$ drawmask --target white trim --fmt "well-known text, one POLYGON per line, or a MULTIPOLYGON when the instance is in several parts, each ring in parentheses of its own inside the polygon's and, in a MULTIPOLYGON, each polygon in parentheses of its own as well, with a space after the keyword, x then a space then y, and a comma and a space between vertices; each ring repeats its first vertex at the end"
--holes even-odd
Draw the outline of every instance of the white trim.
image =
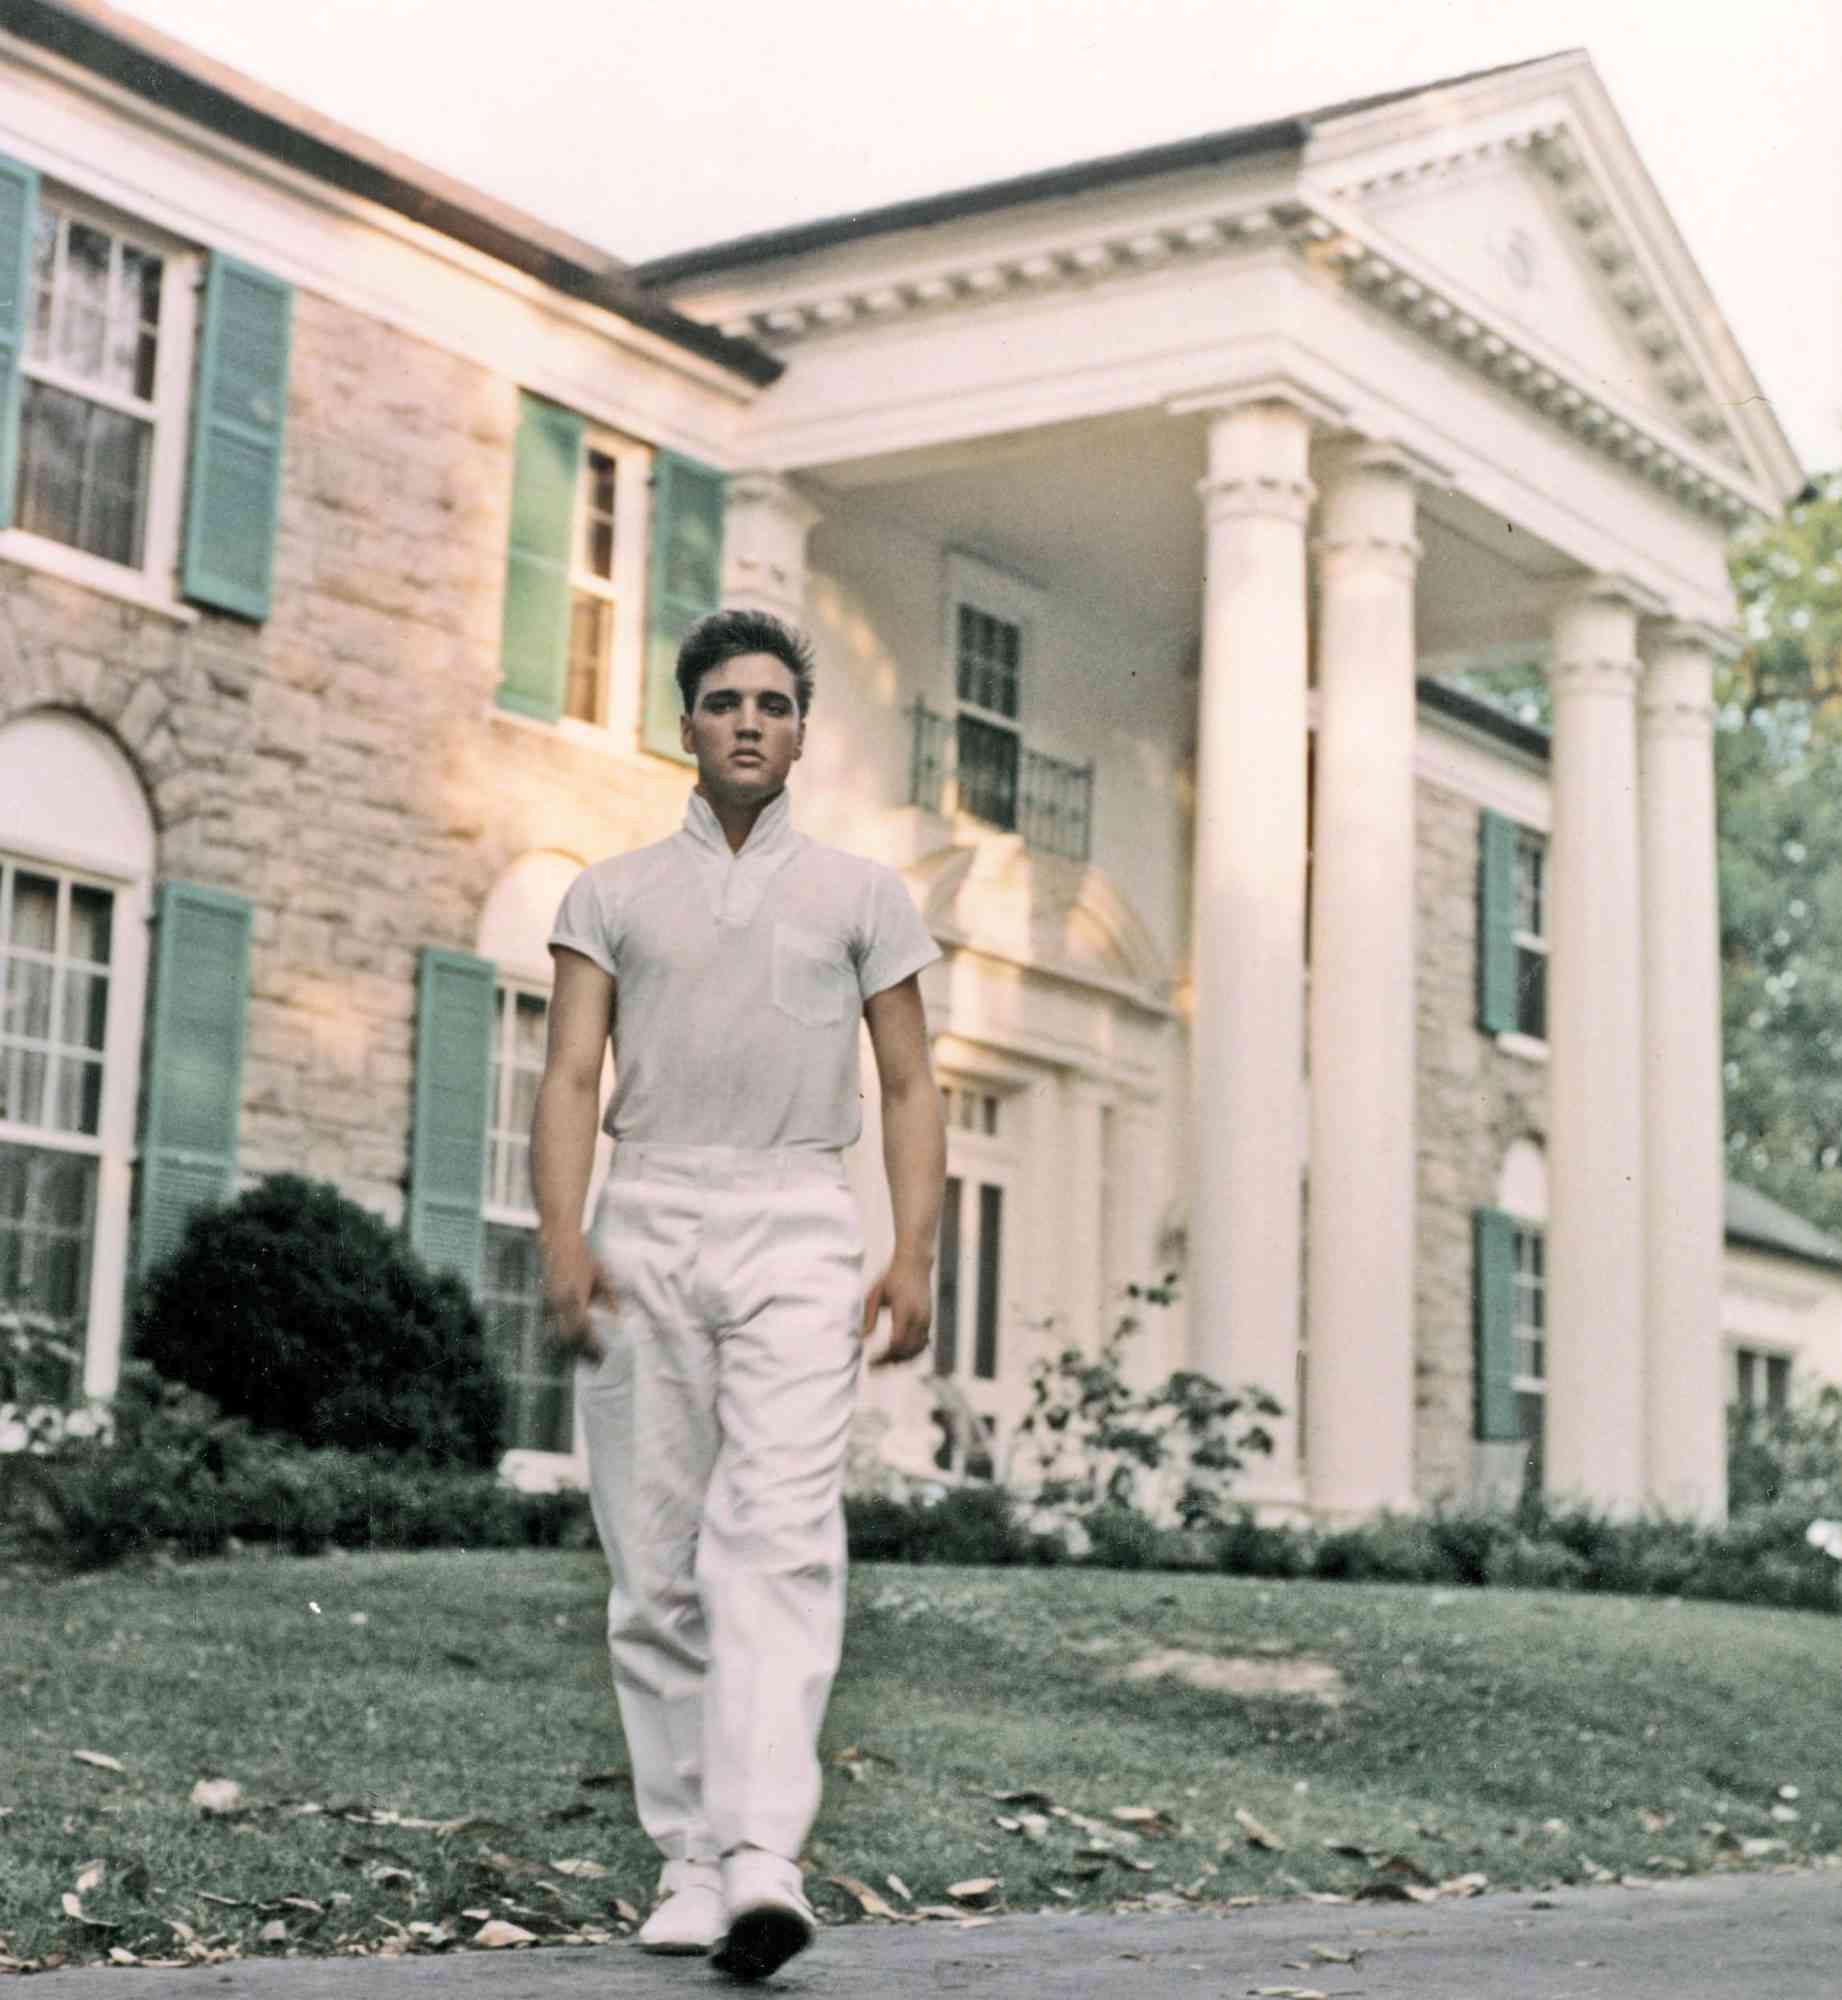
POLYGON ((1551 1051, 1549 1042, 1515 1031, 1501 1031, 1494 1036, 1495 1045, 1502 1053, 1538 1064, 1547 1064, 1551 1059, 1551 1051))
POLYGON ((569 579, 570 592, 586 591, 612 604, 614 616, 599 692, 603 719, 599 724, 564 715, 557 724, 577 740, 639 752, 644 684, 645 600, 651 525, 652 448, 640 440, 592 424, 583 435, 578 466, 569 579), (588 492, 588 452, 596 451, 613 460, 616 480, 612 578, 598 579, 580 566, 581 535, 588 492))
MULTIPOLYGON (((200 612, 152 583, 150 570, 136 570, 18 528, 0 529, 0 559, 109 597, 185 627, 199 622, 200 612)), ((171 557, 163 573, 171 577, 176 569, 176 533, 171 557)), ((154 527, 151 506, 148 533, 150 546, 154 527)), ((164 525, 176 527, 176 513, 164 525)))
POLYGON ((1476 729, 1422 706, 1419 710, 1415 746, 1415 780, 1440 785, 1475 804, 1493 809, 1520 825, 1547 837, 1552 831, 1551 792, 1546 762, 1528 756, 1476 729))
POLYGON ((738 460, 732 442, 739 413, 761 392, 733 372, 597 306, 568 299, 536 279, 426 227, 253 152, 28 43, 0 33, 0 148, 62 183, 170 229, 186 241, 229 250, 336 304, 541 392, 604 423, 680 449, 728 471, 738 460))
POLYGON ((0 534, 0 553, 184 623, 198 617, 174 595, 191 427, 191 392, 195 354, 197 290, 202 278, 202 260, 193 246, 146 222, 136 208, 103 203, 60 176, 46 174, 41 187, 41 204, 162 259, 161 290, 153 397, 146 403, 32 358, 24 341, 19 355, 22 377, 146 423, 151 430, 141 563, 122 565, 49 538, 12 527, 0 534))

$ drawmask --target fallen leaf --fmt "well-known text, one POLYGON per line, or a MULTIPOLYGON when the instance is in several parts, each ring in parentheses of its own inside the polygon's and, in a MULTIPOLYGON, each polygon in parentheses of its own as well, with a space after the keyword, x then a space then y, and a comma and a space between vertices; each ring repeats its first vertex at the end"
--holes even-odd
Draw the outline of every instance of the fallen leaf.
POLYGON ((219 1816, 236 1811, 242 1804, 243 1796, 242 1789, 238 1781, 222 1778, 205 1778, 196 1782, 189 1796, 189 1802, 207 1815, 219 1816))
POLYGON ((282 1944, 287 1942, 289 1935, 286 1924, 279 1919, 272 1919, 261 1927, 257 1934, 259 1944, 282 1944))
POLYGON ((121 1929, 121 1924, 88 1916, 84 1911, 78 1895, 66 1890, 61 1897, 61 1906, 67 1917, 90 1928, 102 1930, 121 1929))
POLYGON ((609 1906, 621 1920, 631 1925, 637 1925, 641 1922, 640 1914, 636 1908, 621 1898, 611 1898, 609 1906))
POLYGON ((1374 1850, 1353 1842, 1334 1840, 1326 1840, 1322 1844, 1325 1851, 1341 1857, 1366 1862, 1370 1859, 1374 1850))
POLYGON ((989 1926, 995 1922, 995 1918, 988 1916, 970 1916, 961 1918, 959 1922, 959 1929, 966 1930, 989 1926))
POLYGON ((1781 1839, 1750 1838, 1741 1840, 1738 1851, 1743 1859, 1759 1859, 1788 1851, 1789 1843, 1781 1839))
POLYGON ((1286 1847, 1283 1841, 1242 1808, 1236 1808, 1233 1816, 1251 1845, 1273 1852, 1286 1852, 1286 1847))
POLYGON ((1021 1834, 1023 1824, 1018 1820, 1001 1814, 994 1816, 994 1824, 1001 1830, 1011 1833, 1021 1834))
POLYGON ((1289 1986, 1261 1986, 1250 1991, 1257 1996, 1262 1996, 1262 2000, 1328 2000, 1328 1996, 1320 1989, 1287 1985, 1289 1986))
POLYGON ((853 1898, 864 1915, 894 1922, 913 1921, 910 1917, 896 1910, 875 1890, 857 1878, 846 1875, 835 1875, 825 1878, 853 1898))
POLYGON ((605 1878, 611 1871, 603 1865, 591 1859, 581 1858, 571 1858, 553 1861, 551 1865, 556 1872, 570 1878, 591 1880, 605 1878))
POLYGON ((1176 1830, 1176 1822, 1161 1809, 1141 1806, 1114 1807, 1110 1813, 1113 1819, 1133 1827, 1141 1827, 1155 1834, 1167 1834, 1176 1830))
POLYGON ((110 1962, 121 1965, 138 1965, 143 1962, 131 1951, 118 1945, 110 1947, 108 1955, 110 1962))
POLYGON ((1769 1815, 1774 1822, 1782 1824, 1796 1823, 1802 1817, 1795 1807, 1781 1803, 1774 1803, 1769 1810, 1769 1815))
POLYGON ((1798 1786, 1789 1783, 1778 1786, 1777 1795, 1779 1799, 1789 1802, 1799 1799, 1800 1793, 1798 1786))
POLYGON ((75 1888, 79 1896, 86 1894, 100 1886, 106 1875, 106 1864, 100 1859, 83 1864, 76 1879, 75 1888))
POLYGON ((1311 1957, 1317 1962, 1353 1966, 1360 1962, 1361 1953, 1332 1947, 1321 1944, 1315 1944, 1310 1947, 1311 1957))
POLYGON ((886 1876, 886 1882, 893 1892, 900 1896, 904 1901, 912 1903, 913 1899, 912 1892, 900 1877, 892 1873, 886 1876))
POLYGON ((113 1756, 85 1749, 80 1749, 72 1752, 73 1760, 81 1762, 98 1769, 118 1774, 125 1774, 125 1766, 113 1756))
POLYGON ((1644 1808, 1639 1811, 1640 1822, 1646 1831, 1653 1834, 1663 1831, 1672 1823, 1673 1815, 1658 1809, 1644 1808))
POLYGON ((509 1948, 538 1942, 536 1934, 507 1921, 495 1918, 485 1922, 475 1934, 473 1941, 477 1946, 487 1949, 509 1948))
POLYGON ((981 1877, 967 1879, 948 1886, 947 1895, 956 1902, 978 1904, 989 1900, 1001 1885, 1002 1878, 981 1877))
POLYGON ((1442 1882, 1437 1885, 1440 1893, 1449 1896, 1475 1897, 1484 1893, 1488 1887, 1488 1876, 1482 1873, 1472 1872, 1442 1882))

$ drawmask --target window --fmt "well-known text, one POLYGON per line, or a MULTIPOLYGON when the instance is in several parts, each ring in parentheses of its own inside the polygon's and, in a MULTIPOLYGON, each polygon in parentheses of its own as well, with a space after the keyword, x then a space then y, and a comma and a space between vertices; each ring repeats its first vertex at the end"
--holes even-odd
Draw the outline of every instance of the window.
POLYGON ((14 528, 100 562, 152 574, 170 573, 177 549, 178 504, 185 450, 182 408, 192 361, 192 259, 68 195, 45 190, 33 209, 13 515, 14 528))
POLYGON ((1546 842, 1540 834, 1518 827, 1515 841, 1513 942, 1515 951, 1516 1031, 1534 1040, 1546 1041, 1546 982, 1548 947, 1545 925, 1545 872, 1546 842))
POLYGON ((103 1126, 105 1048, 115 941, 114 892, 75 877, 0 857, 0 1301, 47 1318, 80 1344, 87 1323, 103 1126))
POLYGON ((1792 1364, 1790 1355, 1742 1346, 1735 1351, 1735 1395, 1744 1410, 1778 1416, 1789 1408, 1792 1364))
POLYGON ((613 686, 617 665, 636 660, 640 642, 639 611, 643 575, 646 454, 640 448, 591 432, 582 442, 577 476, 563 716, 594 727, 608 727, 616 705, 613 686))
POLYGON ((509 1390, 505 1442, 511 1448, 568 1453, 574 1436, 571 1366, 549 1349, 535 1211, 529 1171, 529 1132, 545 1055, 548 1001, 543 991, 502 981, 495 992, 485 1176, 480 1296, 491 1351, 509 1390))
POLYGON ((956 684, 959 709, 957 724, 960 809, 1006 830, 1016 829, 1021 741, 1017 725, 1023 638, 1022 626, 962 602, 957 608, 956 684))
POLYGON ((938 1247, 934 1368, 938 1375, 980 1382, 996 1382, 999 1371, 1007 1159, 1000 1146, 1003 1104, 1000 1094, 970 1084, 950 1082, 941 1088, 948 1133, 949 1165, 938 1247))

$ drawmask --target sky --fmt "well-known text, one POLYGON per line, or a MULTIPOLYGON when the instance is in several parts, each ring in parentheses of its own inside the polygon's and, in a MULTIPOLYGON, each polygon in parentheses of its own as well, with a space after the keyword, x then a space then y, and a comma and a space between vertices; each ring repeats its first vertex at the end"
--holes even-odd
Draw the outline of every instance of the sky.
POLYGON ((116 0, 126 11, 373 136, 632 261, 764 229, 1202 133, 1571 47, 1586 47, 1794 447, 1811 470, 1842 466, 1842 5, 1819 0, 1284 0, 667 0, 116 0))

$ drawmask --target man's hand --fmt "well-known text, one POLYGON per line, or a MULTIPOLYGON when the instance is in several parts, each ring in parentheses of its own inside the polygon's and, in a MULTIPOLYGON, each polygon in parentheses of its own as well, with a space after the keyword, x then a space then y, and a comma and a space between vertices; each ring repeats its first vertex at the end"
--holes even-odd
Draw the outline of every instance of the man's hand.
POLYGON ((546 1288, 554 1342, 567 1358, 578 1358, 599 1364, 605 1352, 594 1326, 593 1314, 596 1310, 611 1311, 615 1303, 614 1287, 605 1266, 594 1255, 580 1236, 574 1242, 545 1250, 546 1288))
POLYGON ((873 1357, 870 1365, 879 1367, 906 1362, 918 1357, 927 1346, 932 1313, 932 1290, 928 1262, 897 1257, 870 1289, 864 1305, 863 1338, 869 1340, 884 1305, 891 1314, 891 1338, 887 1349, 873 1357))

